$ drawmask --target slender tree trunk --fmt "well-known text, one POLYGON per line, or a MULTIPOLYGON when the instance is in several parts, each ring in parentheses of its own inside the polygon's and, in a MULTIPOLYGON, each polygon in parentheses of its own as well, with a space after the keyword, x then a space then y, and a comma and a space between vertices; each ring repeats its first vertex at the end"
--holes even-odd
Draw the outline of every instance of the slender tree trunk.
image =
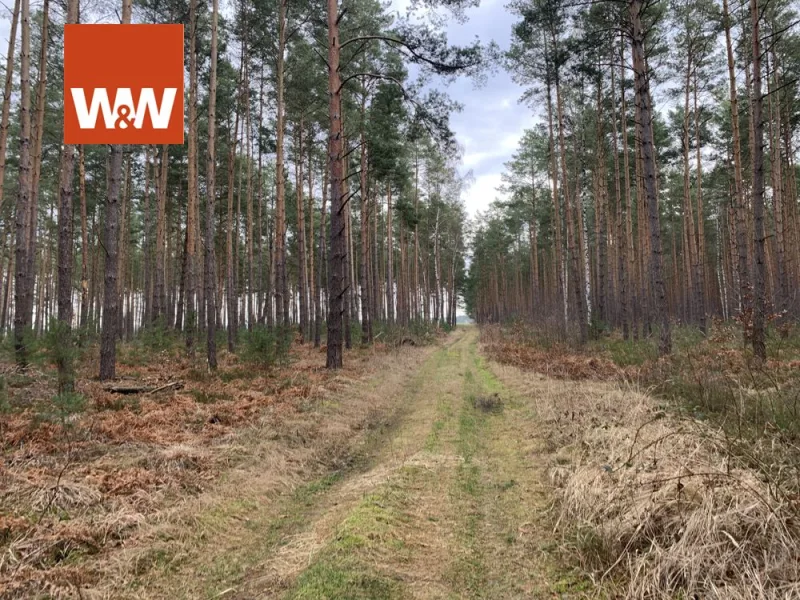
POLYGON ((207 358, 209 369, 213 372, 217 367, 216 338, 217 311, 216 304, 216 276, 215 235, 216 173, 216 152, 215 148, 216 130, 217 55, 218 51, 218 26, 219 0, 213 0, 212 7, 210 76, 209 83, 207 160, 206 179, 207 186, 205 236, 205 294, 206 308, 207 358))
MULTIPOLYGON (((42 9, 42 23, 38 70, 38 77, 36 95, 36 113, 32 128, 33 153, 31 159, 31 184, 28 224, 29 230, 28 239, 27 268, 30 275, 27 281, 29 288, 27 295, 30 305, 27 310, 33 311, 34 287, 38 280, 35 275, 36 267, 38 224, 39 187, 41 175, 43 139, 44 135, 44 117, 46 105, 47 59, 49 43, 49 0, 45 0, 42 9)), ((41 307, 42 297, 37 295, 36 330, 42 332, 41 307)), ((41 281, 38 287, 41 291, 41 281)))
POLYGON ((372 272, 372 290, 370 294, 372 302, 370 315, 374 334, 375 323, 382 320, 383 316, 382 305, 382 299, 380 287, 380 280, 379 239, 378 234, 379 208, 378 193, 373 190, 371 203, 372 207, 370 214, 372 221, 372 232, 371 236, 372 250, 371 268, 372 272))
POLYGON ((313 165, 313 147, 314 143, 313 122, 309 127, 308 141, 307 145, 308 151, 308 200, 307 211, 309 224, 307 234, 304 230, 304 235, 307 235, 308 263, 307 280, 309 284, 309 320, 308 329, 306 333, 306 339, 311 340, 314 334, 316 319, 316 304, 317 302, 315 274, 314 222, 313 165))
POLYGON ((229 141, 228 172, 227 215, 226 246, 226 276, 227 327, 228 352, 235 352, 236 331, 238 326, 237 313, 237 307, 238 297, 235 285, 234 266, 234 186, 236 145, 238 138, 238 127, 239 117, 237 108, 234 128, 229 141))
POLYGON ((277 113, 276 122, 276 233, 275 242, 276 274, 275 297, 278 323, 285 326, 289 326, 289 306, 288 287, 286 273, 286 254, 285 250, 286 234, 284 155, 285 116, 284 88, 284 57, 286 45, 286 13, 288 0, 278 0, 278 30, 276 76, 277 113))
POLYGON ((762 110, 761 71, 760 16, 758 0, 750 0, 752 51, 752 81, 751 114, 753 132, 752 173, 752 197, 754 232, 754 256, 755 262, 754 275, 755 301, 754 305, 752 339, 754 355, 762 362, 766 361, 765 331, 766 327, 766 272, 764 210, 763 133, 762 110))
MULTIPOLYGON (((70 145, 64 145, 62 152, 58 220, 59 235, 58 240, 58 319, 64 323, 66 327, 71 329, 73 312, 72 297, 73 251, 73 199, 74 147, 70 145)), ((67 24, 73 24, 77 22, 78 8, 78 0, 70 0, 67 13, 67 24)), ((71 391, 71 382, 67 384, 70 388, 63 391, 71 391)), ((70 340, 66 339, 62 342, 69 344, 70 340)), ((68 365, 58 365, 65 369, 68 365)), ((0 147, 0 152, 4 152, 4 148, 0 147)), ((4 140, 0 140, 1 147, 4 140)))
POLYGON ((326 215, 328 188, 328 175, 329 173, 327 161, 323 166, 322 198, 321 213, 318 241, 319 247, 319 258, 316 275, 317 279, 317 296, 314 341, 314 347, 320 347, 321 341, 321 333, 323 318, 323 306, 322 297, 324 273, 326 261, 326 215))
POLYGON ((626 99, 624 75, 625 71, 624 54, 624 40, 621 36, 620 53, 620 75, 622 135, 623 147, 623 166, 625 181, 625 196, 624 200, 627 211, 625 222, 625 260, 627 264, 627 282, 630 316, 628 320, 635 340, 638 336, 639 323, 638 314, 638 293, 636 277, 636 267, 632 226, 633 218, 633 205, 631 193, 630 170, 630 158, 628 136, 627 104, 626 99))
POLYGON ((684 244, 686 251, 686 291, 689 297, 687 316, 690 321, 700 325, 700 316, 701 294, 699 270, 699 254, 697 246, 697 237, 691 200, 690 173, 690 135, 689 130, 690 108, 689 103, 692 66, 692 50, 690 46, 689 50, 684 83, 683 146, 683 184, 684 244))
POLYGON ((159 326, 165 326, 167 321, 167 300, 166 261, 165 246, 167 242, 167 215, 166 211, 168 164, 168 145, 162 145, 161 156, 158 169, 158 176, 156 182, 156 199, 157 203, 156 218, 155 281, 153 296, 153 323, 159 326))
POLYGON ((708 332, 706 291, 706 274, 705 227, 703 201, 703 174, 701 152, 700 118, 698 100, 698 87, 697 72, 695 68, 694 77, 694 87, 693 94, 696 155, 696 174, 697 240, 697 252, 698 256, 697 267, 698 290, 697 294, 699 323, 701 331, 705 336, 708 332))
MULTIPOLYGON (((343 322, 344 346, 347 350, 352 348, 352 329, 351 325, 352 313, 351 309, 353 304, 352 293, 352 275, 351 264, 352 252, 351 221, 347 169, 347 162, 344 160, 344 165, 342 185, 342 197, 343 199, 342 216, 344 228, 344 241, 345 253, 343 259, 344 263, 343 268, 344 275, 343 290, 343 322)), ((345 139, 343 142, 343 152, 347 154, 347 143, 345 139)))
POLYGON ((342 122, 341 81, 339 70, 340 50, 338 0, 327 0, 328 50, 328 81, 330 129, 329 153, 331 224, 328 287, 327 357, 326 366, 330 369, 337 369, 343 367, 343 341, 342 337, 343 317, 343 296, 347 291, 344 287, 345 276, 344 271, 346 259, 344 209, 342 196, 344 167, 342 122))
POLYGON ((554 212, 553 223, 555 244, 556 276, 557 285, 556 294, 557 307, 562 333, 566 332, 568 306, 565 287, 564 274, 563 244, 559 197, 558 192, 558 160, 556 152, 554 133, 554 123, 550 75, 548 75, 546 85, 549 145, 549 149, 551 160, 550 164, 553 207, 554 212))
POLYGON ((21 0, 20 11, 21 26, 20 101, 20 126, 19 171, 15 227, 16 227, 14 309, 14 340, 17 363, 22 367, 28 367, 28 353, 26 343, 27 332, 31 325, 32 310, 28 307, 32 305, 29 296, 31 288, 28 283, 28 279, 33 277, 28 268, 30 205, 33 201, 30 188, 31 167, 30 146, 31 127, 30 54, 30 13, 29 0, 21 0))
POLYGON ((769 51, 766 55, 767 59, 766 72, 774 74, 772 79, 768 78, 769 98, 768 102, 769 110, 769 139, 771 154, 772 198, 775 233, 776 266, 778 283, 776 290, 776 301, 779 317, 777 321, 782 337, 788 336, 788 330, 785 326, 789 307, 789 293, 788 278, 786 266, 786 230, 783 185, 781 146, 781 127, 780 88, 777 78, 778 66, 773 59, 772 69, 769 67, 769 51))
MULTIPOLYGON (((109 184, 107 197, 104 247, 106 252, 106 260, 104 281, 103 322, 100 358, 100 380, 108 380, 115 378, 116 358, 116 343, 118 322, 119 300, 117 281, 119 262, 118 252, 119 234, 119 206, 122 171, 123 147, 119 145, 112 145, 111 150, 109 184)), ((122 0, 122 24, 128 24, 131 20, 131 0, 122 0)))
POLYGON ((619 246, 617 253, 618 287, 619 316, 622 326, 624 340, 629 338, 629 310, 627 272, 627 237, 625 231, 627 219, 628 204, 621 190, 618 139, 619 135, 615 83, 615 70, 613 65, 610 70, 611 74, 612 121, 613 125, 612 134, 612 147, 614 155, 614 166, 615 200, 617 204, 617 242, 619 246))
POLYGON ((260 125, 263 121, 265 70, 265 65, 262 61, 261 68, 261 73, 259 97, 258 134, 256 138, 256 142, 258 150, 258 162, 257 167, 258 171, 258 188, 257 192, 258 206, 257 262, 258 268, 257 296, 256 301, 258 314, 257 318, 259 323, 264 323, 264 270, 263 247, 263 214, 264 200, 262 139, 260 125))
POLYGON ((246 237, 247 283, 244 289, 246 293, 245 313, 247 317, 247 329, 251 331, 255 318, 255 311, 253 307, 254 257, 254 220, 252 178, 253 155, 252 148, 252 129, 250 105, 250 88, 249 65, 246 69, 247 74, 245 86, 245 105, 246 125, 245 129, 246 141, 247 180, 246 187, 246 208, 247 214, 246 237))
POLYGON ((296 165, 296 187, 298 239, 298 268, 299 318, 300 344, 305 343, 308 329, 308 306, 306 260, 305 217, 303 191, 303 175, 302 171, 303 157, 303 120, 301 117, 296 134, 295 161, 296 165))
POLYGON ((597 102, 597 169, 599 202, 595 219, 597 223, 598 266, 597 317, 600 322, 604 322, 607 317, 606 313, 607 293, 607 224, 606 219, 607 201, 605 185, 605 150, 604 145, 605 135, 602 124, 604 119, 602 96, 602 82, 598 77, 597 102))
POLYGON ((393 235, 393 226, 392 221, 393 213, 391 185, 387 184, 387 205, 386 228, 387 252, 387 288, 386 292, 387 306, 387 320, 389 324, 393 324, 395 319, 394 300, 394 258, 393 235))
POLYGON ((88 234, 87 206, 86 189, 85 160, 84 146, 78 146, 79 154, 79 190, 81 222, 81 287, 80 328, 83 329, 87 326, 90 302, 89 293, 88 270, 89 245, 88 234))
POLYGON ((151 156, 151 147, 146 145, 145 152, 145 163, 144 167, 145 175, 145 181, 143 217, 144 225, 143 238, 143 273, 144 277, 143 290, 144 303, 142 323, 145 325, 151 323, 152 315, 153 262, 152 241, 152 210, 150 194, 151 178, 155 170, 151 156))
POLYGON ((191 356, 194 352, 195 330, 197 325, 196 308, 196 286, 197 280, 196 235, 199 213, 199 194, 197 160, 197 104, 198 82, 196 49, 197 27, 197 0, 189 0, 189 81, 188 114, 188 171, 187 194, 188 198, 187 213, 186 247, 185 251, 186 277, 185 281, 186 295, 186 312, 185 325, 187 353, 191 356))

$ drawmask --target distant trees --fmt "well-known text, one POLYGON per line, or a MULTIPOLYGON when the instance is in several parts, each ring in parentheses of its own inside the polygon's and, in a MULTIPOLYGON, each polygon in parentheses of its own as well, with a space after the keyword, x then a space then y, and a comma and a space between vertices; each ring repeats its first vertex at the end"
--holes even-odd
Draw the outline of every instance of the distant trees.
POLYGON ((766 324, 773 320, 784 333, 799 313, 798 296, 790 291, 798 284, 797 151, 794 143, 800 124, 796 118, 800 61, 796 9, 791 3, 737 5, 732 13, 727 1, 657 3, 635 0, 626 3, 578 5, 552 0, 521 0, 510 7, 518 17, 505 63, 518 82, 530 88, 524 99, 546 108, 541 124, 524 135, 503 179, 508 200, 495 203, 482 218, 475 234, 467 304, 478 321, 524 318, 548 323, 558 332, 586 340, 585 321, 594 333, 618 326, 626 338, 650 334, 657 325, 662 354, 670 351, 670 327, 676 321, 693 325, 706 333, 710 317, 739 320, 756 356, 763 359, 766 324), (667 102, 657 107, 651 82, 656 81, 667 102))

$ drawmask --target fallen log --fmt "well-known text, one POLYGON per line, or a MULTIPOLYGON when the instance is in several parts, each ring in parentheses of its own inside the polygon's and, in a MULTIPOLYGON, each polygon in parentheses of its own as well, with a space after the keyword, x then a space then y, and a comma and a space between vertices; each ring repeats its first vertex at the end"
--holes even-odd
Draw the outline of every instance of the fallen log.
POLYGON ((140 383, 131 381, 124 381, 106 386, 104 389, 113 393, 121 394, 125 395, 142 393, 151 391, 152 387, 144 385, 140 383))
POLYGON ((114 393, 126 395, 135 394, 141 394, 152 395, 170 389, 181 389, 184 385, 182 381, 176 380, 157 387, 148 386, 138 382, 132 381, 122 381, 105 387, 106 390, 114 393))

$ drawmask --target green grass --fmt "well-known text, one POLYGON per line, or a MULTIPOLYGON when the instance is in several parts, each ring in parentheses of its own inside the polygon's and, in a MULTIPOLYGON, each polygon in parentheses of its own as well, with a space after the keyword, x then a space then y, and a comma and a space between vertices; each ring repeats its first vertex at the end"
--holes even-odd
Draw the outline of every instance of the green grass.
POLYGON ((287 596, 290 599, 360 599, 389 600, 407 597, 403 584, 389 573, 380 572, 374 565, 378 556, 391 553, 393 560, 407 560, 408 550, 399 534, 408 520, 405 506, 407 499, 404 489, 408 481, 416 476, 417 468, 405 467, 398 481, 386 485, 364 497, 339 526, 333 538, 319 553, 308 569, 304 570, 287 596))

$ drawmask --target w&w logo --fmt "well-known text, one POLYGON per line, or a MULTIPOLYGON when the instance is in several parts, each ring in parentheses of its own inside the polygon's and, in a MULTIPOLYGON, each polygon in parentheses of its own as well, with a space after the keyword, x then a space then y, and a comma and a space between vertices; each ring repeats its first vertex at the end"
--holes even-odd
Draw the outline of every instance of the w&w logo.
POLYGON ((65 30, 64 55, 64 142, 68 144, 182 144, 184 131, 183 100, 183 25, 66 25, 65 30))

